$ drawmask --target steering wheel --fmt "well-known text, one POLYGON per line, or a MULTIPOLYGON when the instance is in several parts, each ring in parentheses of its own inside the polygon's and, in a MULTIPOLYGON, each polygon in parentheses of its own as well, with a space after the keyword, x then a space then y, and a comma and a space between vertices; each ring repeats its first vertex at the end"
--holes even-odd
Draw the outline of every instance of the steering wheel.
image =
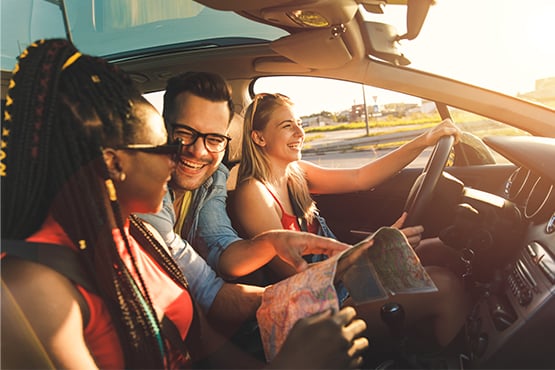
POLYGON ((448 159, 452 148, 454 144, 454 136, 444 136, 438 140, 430 157, 423 171, 415 181, 410 191, 404 208, 408 215, 403 227, 413 226, 421 224, 422 219, 424 214, 431 202, 433 195, 448 159))

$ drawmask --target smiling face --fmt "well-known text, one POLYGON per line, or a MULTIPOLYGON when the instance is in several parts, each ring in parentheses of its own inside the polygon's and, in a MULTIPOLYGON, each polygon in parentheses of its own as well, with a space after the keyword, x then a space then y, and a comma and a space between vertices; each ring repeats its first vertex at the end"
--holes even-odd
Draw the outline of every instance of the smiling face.
MULTIPOLYGON (((184 92, 176 97, 178 107, 175 122, 170 123, 184 124, 201 133, 210 133, 226 135, 229 121, 230 113, 227 101, 214 102, 204 98, 199 97, 188 92, 184 92)), ((224 156, 225 151, 214 153, 208 151, 204 144, 204 140, 200 137, 191 145, 185 147, 177 163, 171 183, 173 188, 178 191, 193 190, 198 188, 214 173, 221 162, 224 156)), ((173 129, 173 139, 180 138, 180 128, 173 129)))
POLYGON ((261 148, 272 163, 276 164, 280 163, 286 165, 294 161, 301 159, 301 151, 305 138, 305 134, 302 126, 302 122, 295 113, 291 105, 278 105, 270 115, 267 123, 262 130, 254 130, 251 135, 255 143, 261 148))

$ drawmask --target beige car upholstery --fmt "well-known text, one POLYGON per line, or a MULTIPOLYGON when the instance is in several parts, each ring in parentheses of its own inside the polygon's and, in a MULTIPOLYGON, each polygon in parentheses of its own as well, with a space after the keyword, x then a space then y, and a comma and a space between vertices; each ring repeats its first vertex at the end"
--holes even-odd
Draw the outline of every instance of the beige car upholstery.
POLYGON ((230 175, 227 182, 227 187, 229 191, 234 190, 235 188, 239 163, 241 159, 242 141, 243 123, 244 119, 242 115, 238 113, 235 113, 229 127, 228 134, 232 139, 229 143, 227 162, 229 168, 231 166, 230 175))

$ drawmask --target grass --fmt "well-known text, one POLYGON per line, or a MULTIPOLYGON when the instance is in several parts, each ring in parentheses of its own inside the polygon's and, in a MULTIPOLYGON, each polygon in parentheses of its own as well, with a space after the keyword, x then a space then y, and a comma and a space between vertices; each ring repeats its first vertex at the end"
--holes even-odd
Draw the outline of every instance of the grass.
MULTIPOLYGON (((410 118, 399 118, 391 117, 378 121, 369 122, 369 129, 384 128, 381 130, 373 130, 372 133, 360 135, 359 137, 369 137, 378 136, 388 133, 396 133, 430 128, 437 125, 441 120, 437 114, 428 115, 418 114, 410 118)), ((520 135, 527 134, 522 131, 484 118, 474 114, 455 110, 452 114, 454 122, 464 131, 468 131, 479 137, 490 135, 520 135)), ((306 133, 305 144, 324 137, 323 132, 330 132, 342 130, 357 129, 366 128, 366 122, 351 122, 325 126, 304 128, 306 133)), ((407 141, 397 141, 366 145, 355 145, 350 149, 356 151, 385 149, 399 147, 407 141)), ((311 149, 311 145, 305 145, 303 149, 311 149)))
MULTIPOLYGON (((430 114, 416 113, 408 117, 403 117, 401 118, 393 116, 381 117, 378 119, 373 119, 369 121, 368 126, 370 128, 387 128, 399 126, 411 126, 430 127, 442 121, 438 114, 430 114)), ((341 123, 334 125, 311 127, 304 128, 306 133, 325 132, 329 132, 341 130, 356 129, 365 128, 367 123, 360 121, 355 122, 341 123)), ((481 121, 485 119, 473 113, 456 110, 452 110, 451 114, 455 123, 459 125, 462 125, 467 122, 481 121)))
MULTIPOLYGON (((414 126, 427 125, 424 127, 430 127, 442 120, 436 115, 431 116, 413 118, 391 118, 383 120, 369 122, 368 127, 371 128, 384 128, 400 126, 414 126)), ((359 121, 358 122, 342 123, 334 125, 311 127, 304 128, 306 133, 323 132, 329 132, 343 130, 365 128, 367 123, 359 121)))

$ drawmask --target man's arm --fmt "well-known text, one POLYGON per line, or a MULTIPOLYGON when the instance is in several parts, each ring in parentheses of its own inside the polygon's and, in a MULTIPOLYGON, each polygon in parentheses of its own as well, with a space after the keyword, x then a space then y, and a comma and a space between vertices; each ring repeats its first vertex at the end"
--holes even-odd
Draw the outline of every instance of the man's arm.
POLYGON ((247 320, 255 318, 255 314, 261 303, 264 288, 256 286, 240 284, 225 283, 217 294, 211 307, 207 314, 208 319, 213 323, 216 323, 218 328, 227 328, 222 331, 232 333, 242 324, 247 320))
POLYGON ((287 230, 271 230, 260 234, 250 240, 243 240, 232 243, 221 256, 219 263, 219 270, 223 277, 236 278, 246 275, 258 269, 271 261, 273 257, 277 256, 290 265, 298 272, 305 270, 308 266, 307 262, 302 258, 303 255, 312 254, 326 254, 331 256, 349 248, 350 246, 330 238, 318 236, 310 233, 287 230))
POLYGON ((169 248, 172 255, 188 281, 190 291, 193 298, 210 319, 223 323, 236 325, 242 323, 249 318, 253 318, 257 309, 260 304, 263 288, 251 286, 225 283, 207 264, 205 260, 184 240, 173 231, 173 225, 175 218, 171 197, 168 192, 164 198, 162 210, 156 214, 142 214, 138 216, 154 227, 169 248))
POLYGON ((277 230, 263 233, 252 239, 241 239, 233 227, 226 208, 227 190, 225 183, 227 178, 225 171, 217 171, 213 177, 212 188, 199 213, 198 228, 195 233, 195 249, 202 251, 209 265, 221 275, 227 279, 234 279, 248 274, 262 267, 277 255, 282 259, 294 267, 297 272, 305 269, 307 265, 302 256, 306 254, 325 254, 332 255, 347 249, 348 245, 329 239, 310 234, 293 231, 277 230))

